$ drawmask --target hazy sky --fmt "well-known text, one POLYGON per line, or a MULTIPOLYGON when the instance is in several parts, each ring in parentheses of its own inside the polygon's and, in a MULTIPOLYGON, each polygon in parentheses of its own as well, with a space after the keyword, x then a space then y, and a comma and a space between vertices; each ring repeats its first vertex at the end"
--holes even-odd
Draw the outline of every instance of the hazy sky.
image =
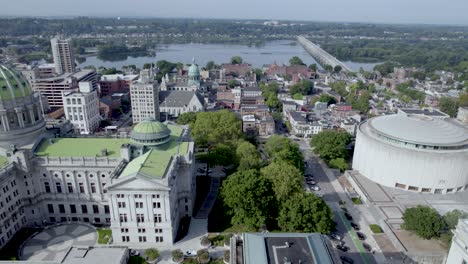
POLYGON ((273 19, 307 20, 318 21, 376 22, 381 23, 414 23, 437 24, 461 24, 468 25, 468 0, 319 0, 190 0, 39 0, 0 0, 0 16, 86 16, 177 17, 204 18, 273 19))

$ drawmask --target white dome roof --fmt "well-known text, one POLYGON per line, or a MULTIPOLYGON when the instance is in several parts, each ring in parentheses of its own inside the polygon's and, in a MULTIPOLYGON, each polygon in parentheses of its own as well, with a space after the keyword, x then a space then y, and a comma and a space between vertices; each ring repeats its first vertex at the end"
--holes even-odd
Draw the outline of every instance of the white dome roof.
POLYGON ((438 119, 434 119, 426 116, 412 115, 407 116, 403 114, 397 114, 395 115, 390 115, 377 117, 369 120, 369 125, 379 133, 394 139, 401 141, 425 145, 444 146, 451 146, 464 145, 468 144, 468 129, 460 125, 455 124, 448 120, 438 119))

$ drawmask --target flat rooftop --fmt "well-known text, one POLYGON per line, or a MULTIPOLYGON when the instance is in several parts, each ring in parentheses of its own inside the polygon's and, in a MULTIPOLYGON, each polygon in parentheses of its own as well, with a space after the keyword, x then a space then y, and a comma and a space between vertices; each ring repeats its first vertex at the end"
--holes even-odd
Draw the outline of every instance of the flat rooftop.
POLYGON ((334 263, 327 246, 322 235, 315 233, 243 233, 244 241, 243 252, 245 264, 255 264, 259 263, 272 264, 280 264, 288 262, 292 263, 313 264, 330 264, 334 263))
POLYGON ((120 157, 120 149, 123 144, 130 143, 130 139, 99 138, 55 138, 53 139, 45 139, 41 142, 36 151, 35 154, 39 156, 58 157, 102 157, 102 150, 107 149, 107 157, 120 157))
POLYGON ((112 264, 120 264, 125 255, 128 254, 128 248, 124 247, 72 247, 64 259, 61 263, 64 264, 97 264, 101 263, 112 264))

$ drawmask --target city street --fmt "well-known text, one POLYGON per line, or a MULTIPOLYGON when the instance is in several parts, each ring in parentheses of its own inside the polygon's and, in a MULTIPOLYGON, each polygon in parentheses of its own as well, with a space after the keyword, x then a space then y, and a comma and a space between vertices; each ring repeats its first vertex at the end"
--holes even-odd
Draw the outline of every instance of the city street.
MULTIPOLYGON (((344 213, 339 204, 340 200, 346 201, 346 204, 351 204, 351 201, 346 196, 343 189, 336 179, 330 179, 330 177, 324 170, 324 168, 328 170, 325 164, 317 157, 313 154, 308 144, 309 139, 300 139, 300 141, 295 140, 299 145, 302 152, 307 163, 305 173, 313 175, 314 179, 317 183, 316 185, 320 187, 320 191, 312 191, 319 195, 321 195, 324 200, 334 212, 335 218, 334 220, 337 224, 335 233, 341 236, 349 250, 346 252, 339 251, 341 256, 347 256, 353 259, 355 263, 377 263, 372 254, 365 251, 355 232, 352 228, 349 221, 345 218, 344 213)), ((361 228, 368 224, 359 215, 353 214, 349 205, 348 210, 353 217, 353 222, 357 223, 361 228)), ((370 233, 361 230, 367 237, 365 242, 372 245, 373 243, 367 241, 371 235, 370 233)), ((333 174, 329 170, 329 174, 333 174)))

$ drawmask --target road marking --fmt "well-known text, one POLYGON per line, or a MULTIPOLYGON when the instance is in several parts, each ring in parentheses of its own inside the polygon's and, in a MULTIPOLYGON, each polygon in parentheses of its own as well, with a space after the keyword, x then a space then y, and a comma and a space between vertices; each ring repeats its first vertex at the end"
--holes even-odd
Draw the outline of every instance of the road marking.
POLYGON ((355 232, 350 225, 347 219, 345 217, 344 219, 344 214, 340 211, 336 211, 343 223, 344 223, 345 227, 350 235, 351 239, 361 255, 361 256, 365 263, 370 263, 368 257, 365 252, 360 241, 357 237, 356 233, 355 232))

